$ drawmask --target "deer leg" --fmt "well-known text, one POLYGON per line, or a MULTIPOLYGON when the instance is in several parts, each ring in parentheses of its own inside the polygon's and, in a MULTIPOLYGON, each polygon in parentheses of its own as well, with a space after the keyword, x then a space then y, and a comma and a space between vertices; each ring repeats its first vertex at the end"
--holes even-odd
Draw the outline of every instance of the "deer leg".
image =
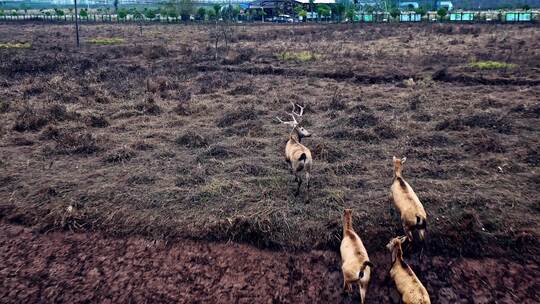
POLYGON ((293 170, 291 161, 287 158, 285 158, 286 161, 288 165, 288 167, 291 173, 293 173, 293 170))
POLYGON ((389 299, 390 297, 390 302, 394 304, 401 303, 401 298, 396 288, 390 288, 390 294, 389 299))
POLYGON ((343 289, 343 293, 348 294, 352 293, 352 287, 350 283, 349 283, 344 279, 343 289))
POLYGON ((300 192, 300 188, 302 183, 302 179, 298 176, 296 175, 298 185, 297 188, 295 195, 296 196, 298 196, 300 192))

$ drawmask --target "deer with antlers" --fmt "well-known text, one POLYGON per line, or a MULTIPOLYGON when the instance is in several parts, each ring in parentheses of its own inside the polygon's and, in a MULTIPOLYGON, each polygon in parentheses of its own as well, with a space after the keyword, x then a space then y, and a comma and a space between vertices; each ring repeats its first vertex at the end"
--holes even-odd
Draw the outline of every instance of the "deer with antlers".
POLYGON ((300 188, 303 181, 302 178, 302 174, 304 174, 307 189, 309 190, 310 173, 312 164, 312 158, 310 150, 301 143, 302 138, 312 136, 302 125, 302 116, 304 112, 304 107, 293 103, 291 103, 293 107, 292 112, 288 114, 292 117, 292 121, 284 121, 278 117, 276 117, 280 123, 291 126, 292 128, 289 138, 285 148, 285 158, 292 173, 295 177, 295 181, 299 184, 298 185, 295 195, 296 197, 300 192, 300 188), (299 109, 299 114, 295 110, 297 106, 299 109))

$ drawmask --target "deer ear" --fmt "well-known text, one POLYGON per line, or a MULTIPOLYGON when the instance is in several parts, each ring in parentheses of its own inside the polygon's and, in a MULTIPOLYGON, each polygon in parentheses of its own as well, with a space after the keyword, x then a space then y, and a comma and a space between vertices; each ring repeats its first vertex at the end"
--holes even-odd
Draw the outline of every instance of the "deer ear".
POLYGON ((397 159, 394 155, 393 157, 393 162, 396 162, 397 160, 397 159))
POLYGON ((403 157, 401 160, 402 165, 404 162, 405 164, 406 158, 406 157, 403 157))
POLYGON ((392 248, 392 253, 391 251, 392 257, 392 264, 395 263, 397 256, 397 250, 394 248, 392 248))

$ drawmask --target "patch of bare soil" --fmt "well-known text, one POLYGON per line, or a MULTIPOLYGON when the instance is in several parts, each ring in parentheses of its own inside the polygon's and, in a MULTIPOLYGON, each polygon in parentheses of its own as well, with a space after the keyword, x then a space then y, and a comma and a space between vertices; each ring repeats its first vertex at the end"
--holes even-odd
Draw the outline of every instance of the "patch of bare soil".
MULTIPOLYGON (((144 302, 161 303, 202 303, 206 302, 239 303, 355 303, 359 300, 357 291, 352 297, 341 294, 342 282, 338 253, 333 251, 312 251, 304 253, 294 253, 265 251, 244 245, 183 241, 166 244, 133 237, 118 239, 105 237, 101 234, 73 232, 41 234, 20 226, 2 223, 0 229, 0 303, 68 302, 73 303, 91 302, 110 303, 144 302)), ((469 259, 445 258, 436 256, 426 260, 416 271, 428 290, 434 303, 534 303, 539 296, 538 281, 540 270, 537 263, 517 263, 505 258, 469 259)), ((376 263, 367 297, 368 303, 389 303, 390 285, 386 276, 389 265, 389 253, 379 252, 371 255, 371 260, 376 263)))

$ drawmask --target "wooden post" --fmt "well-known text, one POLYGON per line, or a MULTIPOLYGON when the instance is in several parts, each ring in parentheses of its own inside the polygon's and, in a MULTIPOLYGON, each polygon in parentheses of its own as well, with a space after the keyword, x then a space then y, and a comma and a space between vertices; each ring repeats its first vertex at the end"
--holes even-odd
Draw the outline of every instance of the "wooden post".
POLYGON ((77 0, 74 0, 75 15, 75 19, 76 35, 76 42, 78 48, 80 46, 79 35, 79 26, 78 21, 77 4, 77 0))

